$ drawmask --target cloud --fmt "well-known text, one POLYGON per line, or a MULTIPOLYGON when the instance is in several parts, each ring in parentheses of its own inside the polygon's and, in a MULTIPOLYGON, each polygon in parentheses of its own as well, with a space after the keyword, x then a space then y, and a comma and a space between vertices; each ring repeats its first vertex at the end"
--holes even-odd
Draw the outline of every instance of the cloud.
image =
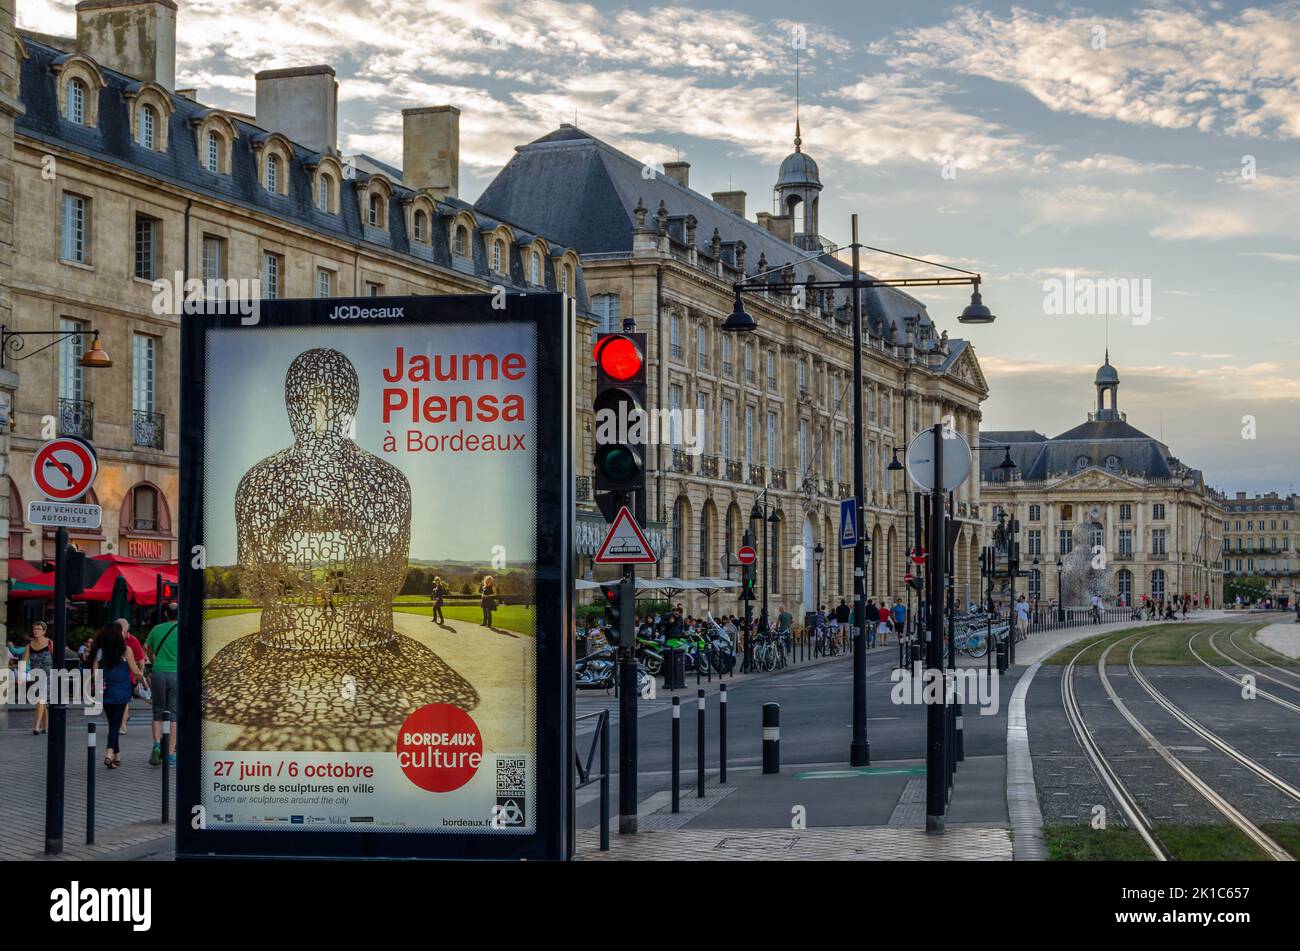
POLYGON ((1300 5, 1293 0, 1224 16, 1220 4, 1194 4, 1184 9, 1152 6, 1117 18, 1080 13, 1042 13, 1016 8, 1004 15, 964 6, 940 23, 907 30, 872 45, 896 68, 948 70, 1016 85, 1050 109, 1138 125, 1248 136, 1300 137, 1300 84, 1295 75, 1296 49, 1300 47, 1300 5))

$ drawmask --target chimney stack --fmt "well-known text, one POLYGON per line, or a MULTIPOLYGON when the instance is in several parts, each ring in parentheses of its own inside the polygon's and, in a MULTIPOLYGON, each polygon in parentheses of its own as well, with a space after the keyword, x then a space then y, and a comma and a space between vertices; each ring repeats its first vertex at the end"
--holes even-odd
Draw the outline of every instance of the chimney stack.
POLYGON ((713 200, 735 214, 743 218, 745 214, 746 192, 742 191, 726 191, 724 192, 714 192, 712 196, 713 200))
POLYGON ((407 187, 419 190, 428 189, 439 198, 458 197, 459 161, 459 109, 450 105, 403 109, 403 182, 407 187))
POLYGON ((683 161, 677 161, 673 162, 665 162, 663 166, 665 174, 669 179, 684 187, 689 187, 689 177, 690 163, 683 161))
POLYGON ((319 153, 337 155, 337 83, 334 69, 327 65, 310 66, 259 71, 256 75, 255 123, 268 132, 279 132, 294 142, 319 153))
POLYGON ((143 81, 154 81, 170 90, 175 86, 176 34, 176 4, 169 0, 84 0, 75 6, 77 21, 77 51, 92 58, 100 65, 143 81))

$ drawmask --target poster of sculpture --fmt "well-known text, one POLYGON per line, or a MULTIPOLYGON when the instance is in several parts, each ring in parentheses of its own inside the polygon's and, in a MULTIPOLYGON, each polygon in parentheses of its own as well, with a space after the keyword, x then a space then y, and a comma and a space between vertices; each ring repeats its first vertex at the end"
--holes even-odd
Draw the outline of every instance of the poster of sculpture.
POLYGON ((212 328, 205 331, 202 478, 203 614, 201 644, 201 745, 199 793, 208 829, 525 835, 537 830, 538 774, 538 328, 534 323, 385 322, 382 317, 361 323, 212 328))

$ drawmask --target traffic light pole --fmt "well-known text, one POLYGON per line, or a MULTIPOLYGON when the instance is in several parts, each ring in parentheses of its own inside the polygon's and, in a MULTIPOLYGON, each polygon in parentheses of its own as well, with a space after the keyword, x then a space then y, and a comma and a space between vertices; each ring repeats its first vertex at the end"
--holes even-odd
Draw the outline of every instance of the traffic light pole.
MULTIPOLYGON (((635 834, 637 830, 637 770, 638 766, 637 733, 637 671, 635 637, 635 611, 620 610, 619 676, 620 680, 619 716, 619 834, 635 834)), ((635 568, 631 565, 624 565, 622 582, 625 591, 630 588, 635 593, 635 568)), ((627 598, 620 598, 620 604, 626 603, 627 598)))
MULTIPOLYGON (((936 549, 936 545, 946 545, 942 479, 943 465, 943 425, 936 423, 933 427, 933 462, 934 484, 929 507, 928 554, 929 579, 927 583, 929 634, 927 649, 927 675, 932 678, 943 678, 944 583, 945 567, 944 549, 936 549)), ((930 698, 927 708, 927 755, 926 766, 927 788, 926 831, 930 833, 942 833, 945 829, 947 792, 945 778, 945 719, 946 689, 941 702, 933 698, 933 681, 927 694, 930 698)))

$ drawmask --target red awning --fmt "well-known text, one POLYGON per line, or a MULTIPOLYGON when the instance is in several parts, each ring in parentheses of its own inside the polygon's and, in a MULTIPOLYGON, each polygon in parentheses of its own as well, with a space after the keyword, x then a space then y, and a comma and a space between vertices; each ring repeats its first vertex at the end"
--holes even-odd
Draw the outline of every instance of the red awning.
MULTIPOLYGON (((102 572, 96 581, 81 594, 72 596, 73 601, 107 602, 111 600, 113 587, 117 577, 124 576, 128 589, 128 599, 132 604, 151 606, 156 604, 156 576, 161 573, 165 580, 176 582, 178 578, 178 566, 175 562, 163 564, 148 563, 110 554, 102 554, 91 559, 102 572)), ((54 575, 53 571, 31 575, 21 580, 27 585, 38 585, 42 588, 10 590, 10 597, 51 599, 53 595, 54 575)))
POLYGON ((127 583, 129 603, 151 607, 157 603, 157 576, 161 574, 166 581, 177 582, 179 566, 175 563, 165 564, 148 564, 112 555, 96 556, 95 561, 109 561, 110 565, 93 585, 78 595, 73 596, 73 601, 111 602, 114 584, 120 575, 127 583))

